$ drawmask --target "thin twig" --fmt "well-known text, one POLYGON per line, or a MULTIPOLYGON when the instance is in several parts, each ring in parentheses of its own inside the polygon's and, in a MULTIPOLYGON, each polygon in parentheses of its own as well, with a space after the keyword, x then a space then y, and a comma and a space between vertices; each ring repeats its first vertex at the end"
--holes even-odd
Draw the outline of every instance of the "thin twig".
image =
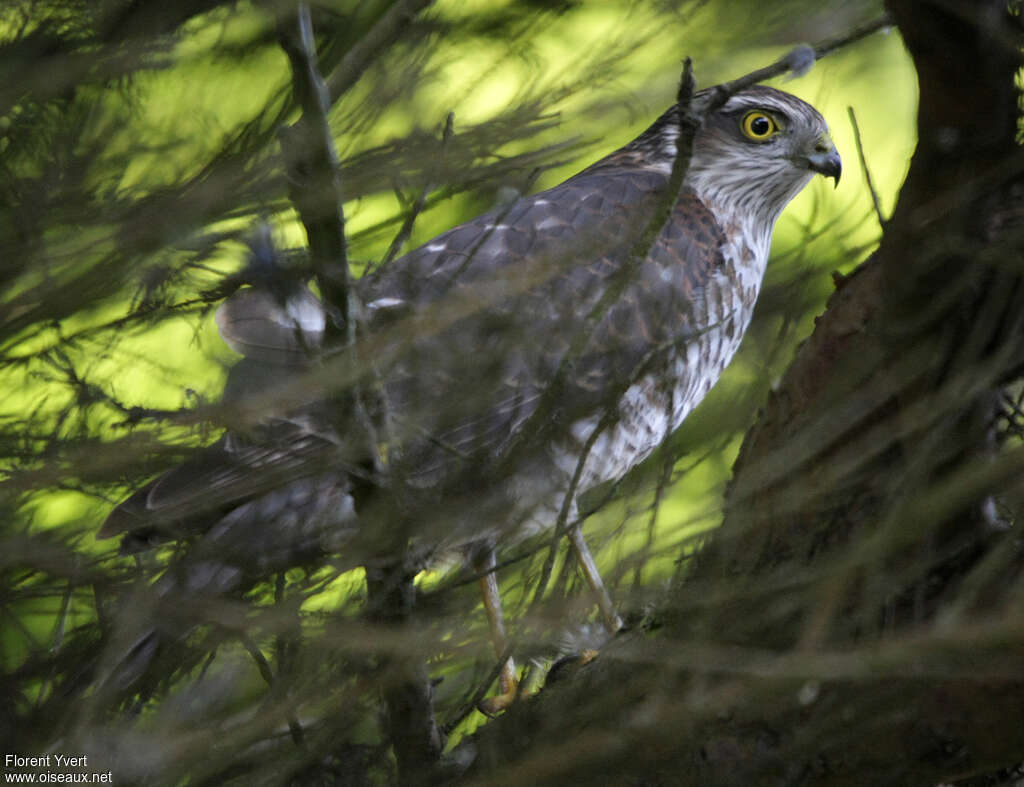
MULTIPOLYGON (((600 321, 629 285, 636 267, 646 258, 670 217, 684 183, 692 154, 694 137, 703 121, 690 107, 696 85, 692 70, 692 61, 688 56, 684 61, 677 97, 678 131, 676 141, 676 151, 667 188, 659 200, 648 223, 631 249, 626 262, 586 317, 556 373, 541 402, 529 420, 540 425, 548 420, 550 409, 575 358, 580 357, 584 345, 591 337, 600 321)), ((531 612, 538 608, 549 583, 559 542, 566 531, 566 521, 587 459, 598 437, 619 417, 617 407, 613 405, 605 410, 599 423, 589 436, 577 461, 575 469, 563 501, 547 556, 529 608, 531 612)), ((530 431, 528 424, 520 433, 529 435, 530 431)), ((646 366, 646 360, 638 368, 646 366)))
MULTIPOLYGON (((377 265, 368 266, 366 274, 371 273, 376 268, 386 266, 395 259, 410 237, 416 220, 425 207, 429 194, 435 188, 433 176, 428 178, 417 199, 406 216, 400 229, 393 240, 387 252, 377 265)), ((449 112, 446 118, 445 126, 442 135, 441 144, 437 162, 432 168, 435 174, 440 170, 451 139, 453 135, 454 112, 449 112)))
POLYGON ((567 522, 569 513, 572 509, 584 467, 592 449, 600 435, 619 418, 617 408, 607 408, 598 424, 588 437, 577 460, 575 469, 569 485, 563 496, 561 505, 553 535, 548 547, 548 552, 530 604, 527 613, 528 618, 539 609, 548 586, 560 543, 568 529, 567 522))
POLYGON ((670 484, 676 458, 670 448, 667 434, 659 448, 661 467, 654 493, 647 530, 645 543, 637 560, 634 567, 634 588, 641 588, 643 579, 643 570, 647 563, 649 557, 653 554, 657 530, 658 518, 666 489, 670 484))
POLYGON ((382 51, 396 39, 402 30, 422 10, 432 4, 432 0, 398 0, 369 30, 362 34, 359 40, 349 51, 327 79, 327 91, 332 105, 353 86, 373 61, 380 57, 382 51))
MULTIPOLYGON (((601 420, 589 435, 578 457, 570 483, 562 499, 562 504, 542 572, 529 608, 528 615, 537 609, 549 583, 559 541, 571 528, 583 524, 579 515, 572 521, 568 522, 568 514, 572 507, 585 464, 598 438, 621 417, 618 409, 617 400, 604 409, 601 420)), ((671 346, 672 342, 662 342, 649 350, 634 368, 629 376, 621 385, 621 390, 626 391, 651 371, 651 365, 657 357, 671 346)), ((663 446, 670 436, 667 432, 663 439, 663 446)))
MULTIPOLYGON (((58 612, 53 636, 50 647, 50 653, 58 653, 63 646, 71 597, 74 587, 73 583, 70 579, 62 596, 60 608, 58 612)), ((52 670, 43 681, 36 698, 35 706, 38 711, 48 697, 51 685, 55 677, 56 670, 52 670)))
POLYGON ((667 187, 660 197, 646 226, 632 246, 625 262, 611 278, 609 285, 582 321, 544 393, 539 404, 519 430, 517 439, 504 458, 498 470, 502 478, 519 461, 532 440, 536 439, 551 419, 552 411, 557 406, 574 365, 609 309, 617 302, 630 283, 636 268, 647 257, 671 214, 688 171, 693 145, 693 139, 703 120, 690 110, 695 88, 691 59, 686 57, 677 95, 678 134, 676 140, 676 151, 667 187))
MULTIPOLYGON (((240 640, 243 646, 254 661, 261 676, 273 692, 283 692, 283 688, 264 655, 254 641, 246 635, 242 633, 240 640)), ((293 742, 298 746, 304 746, 304 731, 298 720, 293 713, 289 712, 287 721, 293 742)))
POLYGON ((886 223, 882 210, 879 197, 873 182, 871 174, 867 164, 864 152, 859 128, 853 107, 848 105, 848 111, 855 139, 855 143, 859 159, 872 200, 874 208, 880 227, 884 230, 886 223))
POLYGON ((844 34, 817 44, 814 49, 816 59, 821 59, 839 49, 856 42, 876 32, 894 26, 890 14, 886 13, 844 34))
POLYGON ((798 75, 804 73, 815 62, 837 50, 860 40, 891 25, 891 19, 886 13, 843 35, 812 46, 803 45, 795 48, 772 64, 732 81, 723 83, 711 89, 705 112, 711 112, 720 107, 733 95, 754 85, 790 72, 798 75))

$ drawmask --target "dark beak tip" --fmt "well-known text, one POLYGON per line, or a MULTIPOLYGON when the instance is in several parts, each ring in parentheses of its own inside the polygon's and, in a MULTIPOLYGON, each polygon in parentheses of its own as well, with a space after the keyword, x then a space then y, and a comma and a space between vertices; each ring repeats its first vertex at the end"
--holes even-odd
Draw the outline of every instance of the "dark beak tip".
POLYGON ((834 180, 834 187, 837 188, 841 177, 842 167, 841 159, 835 149, 827 152, 816 152, 808 157, 808 166, 810 170, 823 176, 834 180))

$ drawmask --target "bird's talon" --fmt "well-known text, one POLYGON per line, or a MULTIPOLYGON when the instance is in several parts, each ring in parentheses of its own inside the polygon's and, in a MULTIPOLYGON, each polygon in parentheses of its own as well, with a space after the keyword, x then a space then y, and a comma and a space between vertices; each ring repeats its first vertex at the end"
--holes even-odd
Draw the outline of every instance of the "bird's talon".
POLYGON ((596 659, 600 655, 600 651, 596 649, 584 649, 579 655, 577 660, 579 666, 585 665, 596 659))
POLYGON ((477 706, 480 711, 489 717, 493 717, 507 710, 519 697, 528 696, 536 692, 536 688, 529 684, 523 685, 514 671, 514 667, 510 660, 505 665, 498 681, 498 689, 500 693, 494 696, 482 699, 477 706))
POLYGON ((492 718, 508 709, 515 701, 518 694, 517 690, 514 686, 511 691, 507 691, 501 694, 485 698, 478 703, 478 709, 484 714, 492 718))

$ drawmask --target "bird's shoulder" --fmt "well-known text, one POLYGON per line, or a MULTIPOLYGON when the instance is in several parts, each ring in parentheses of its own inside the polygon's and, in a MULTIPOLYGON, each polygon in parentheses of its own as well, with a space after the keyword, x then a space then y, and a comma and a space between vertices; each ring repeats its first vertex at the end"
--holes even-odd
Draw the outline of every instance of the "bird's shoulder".
POLYGON ((558 185, 490 211, 446 231, 359 282, 364 300, 373 309, 394 307, 408 299, 431 300, 448 293, 453 285, 468 286, 497 277, 537 278, 542 282, 550 281, 550 274, 558 274, 602 256, 620 258, 650 219, 668 184, 666 175, 656 170, 634 166, 617 168, 594 165, 558 185))

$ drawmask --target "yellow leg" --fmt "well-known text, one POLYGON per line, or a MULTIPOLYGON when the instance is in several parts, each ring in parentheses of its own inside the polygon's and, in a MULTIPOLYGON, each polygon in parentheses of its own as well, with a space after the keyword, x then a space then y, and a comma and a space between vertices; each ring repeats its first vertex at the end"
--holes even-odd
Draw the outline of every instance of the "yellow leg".
MULTIPOLYGON (((474 568, 480 575, 479 584, 489 622, 493 646, 497 657, 501 659, 507 650, 507 637, 504 624, 501 600, 495 571, 496 559, 493 549, 488 549, 483 555, 474 560, 474 568)), ((518 689, 514 660, 510 657, 505 660, 498 678, 499 695, 482 700, 479 707, 486 714, 493 715, 508 708, 515 699, 518 689)))
POLYGON ((603 583, 592 555, 584 539, 581 526, 577 524, 569 529, 568 535, 589 585, 597 597, 597 602, 603 619, 609 633, 613 634, 619 630, 623 624, 603 583))
MULTIPOLYGON (((474 570, 480 575, 479 584, 488 618, 495 653, 500 659, 506 652, 508 643, 504 624, 502 607, 496 575, 496 558, 493 549, 488 549, 473 560, 474 570)), ((569 529, 568 536, 588 582, 595 595, 606 628, 613 634, 619 630, 623 624, 605 587, 592 555, 584 539, 581 527, 577 524, 569 529)), ((489 715, 494 715, 508 708, 516 699, 518 688, 514 661, 510 656, 502 665, 498 680, 499 695, 482 700, 479 706, 481 711, 489 715)), ((580 657, 580 664, 585 664, 596 656, 596 651, 587 651, 580 657)))

